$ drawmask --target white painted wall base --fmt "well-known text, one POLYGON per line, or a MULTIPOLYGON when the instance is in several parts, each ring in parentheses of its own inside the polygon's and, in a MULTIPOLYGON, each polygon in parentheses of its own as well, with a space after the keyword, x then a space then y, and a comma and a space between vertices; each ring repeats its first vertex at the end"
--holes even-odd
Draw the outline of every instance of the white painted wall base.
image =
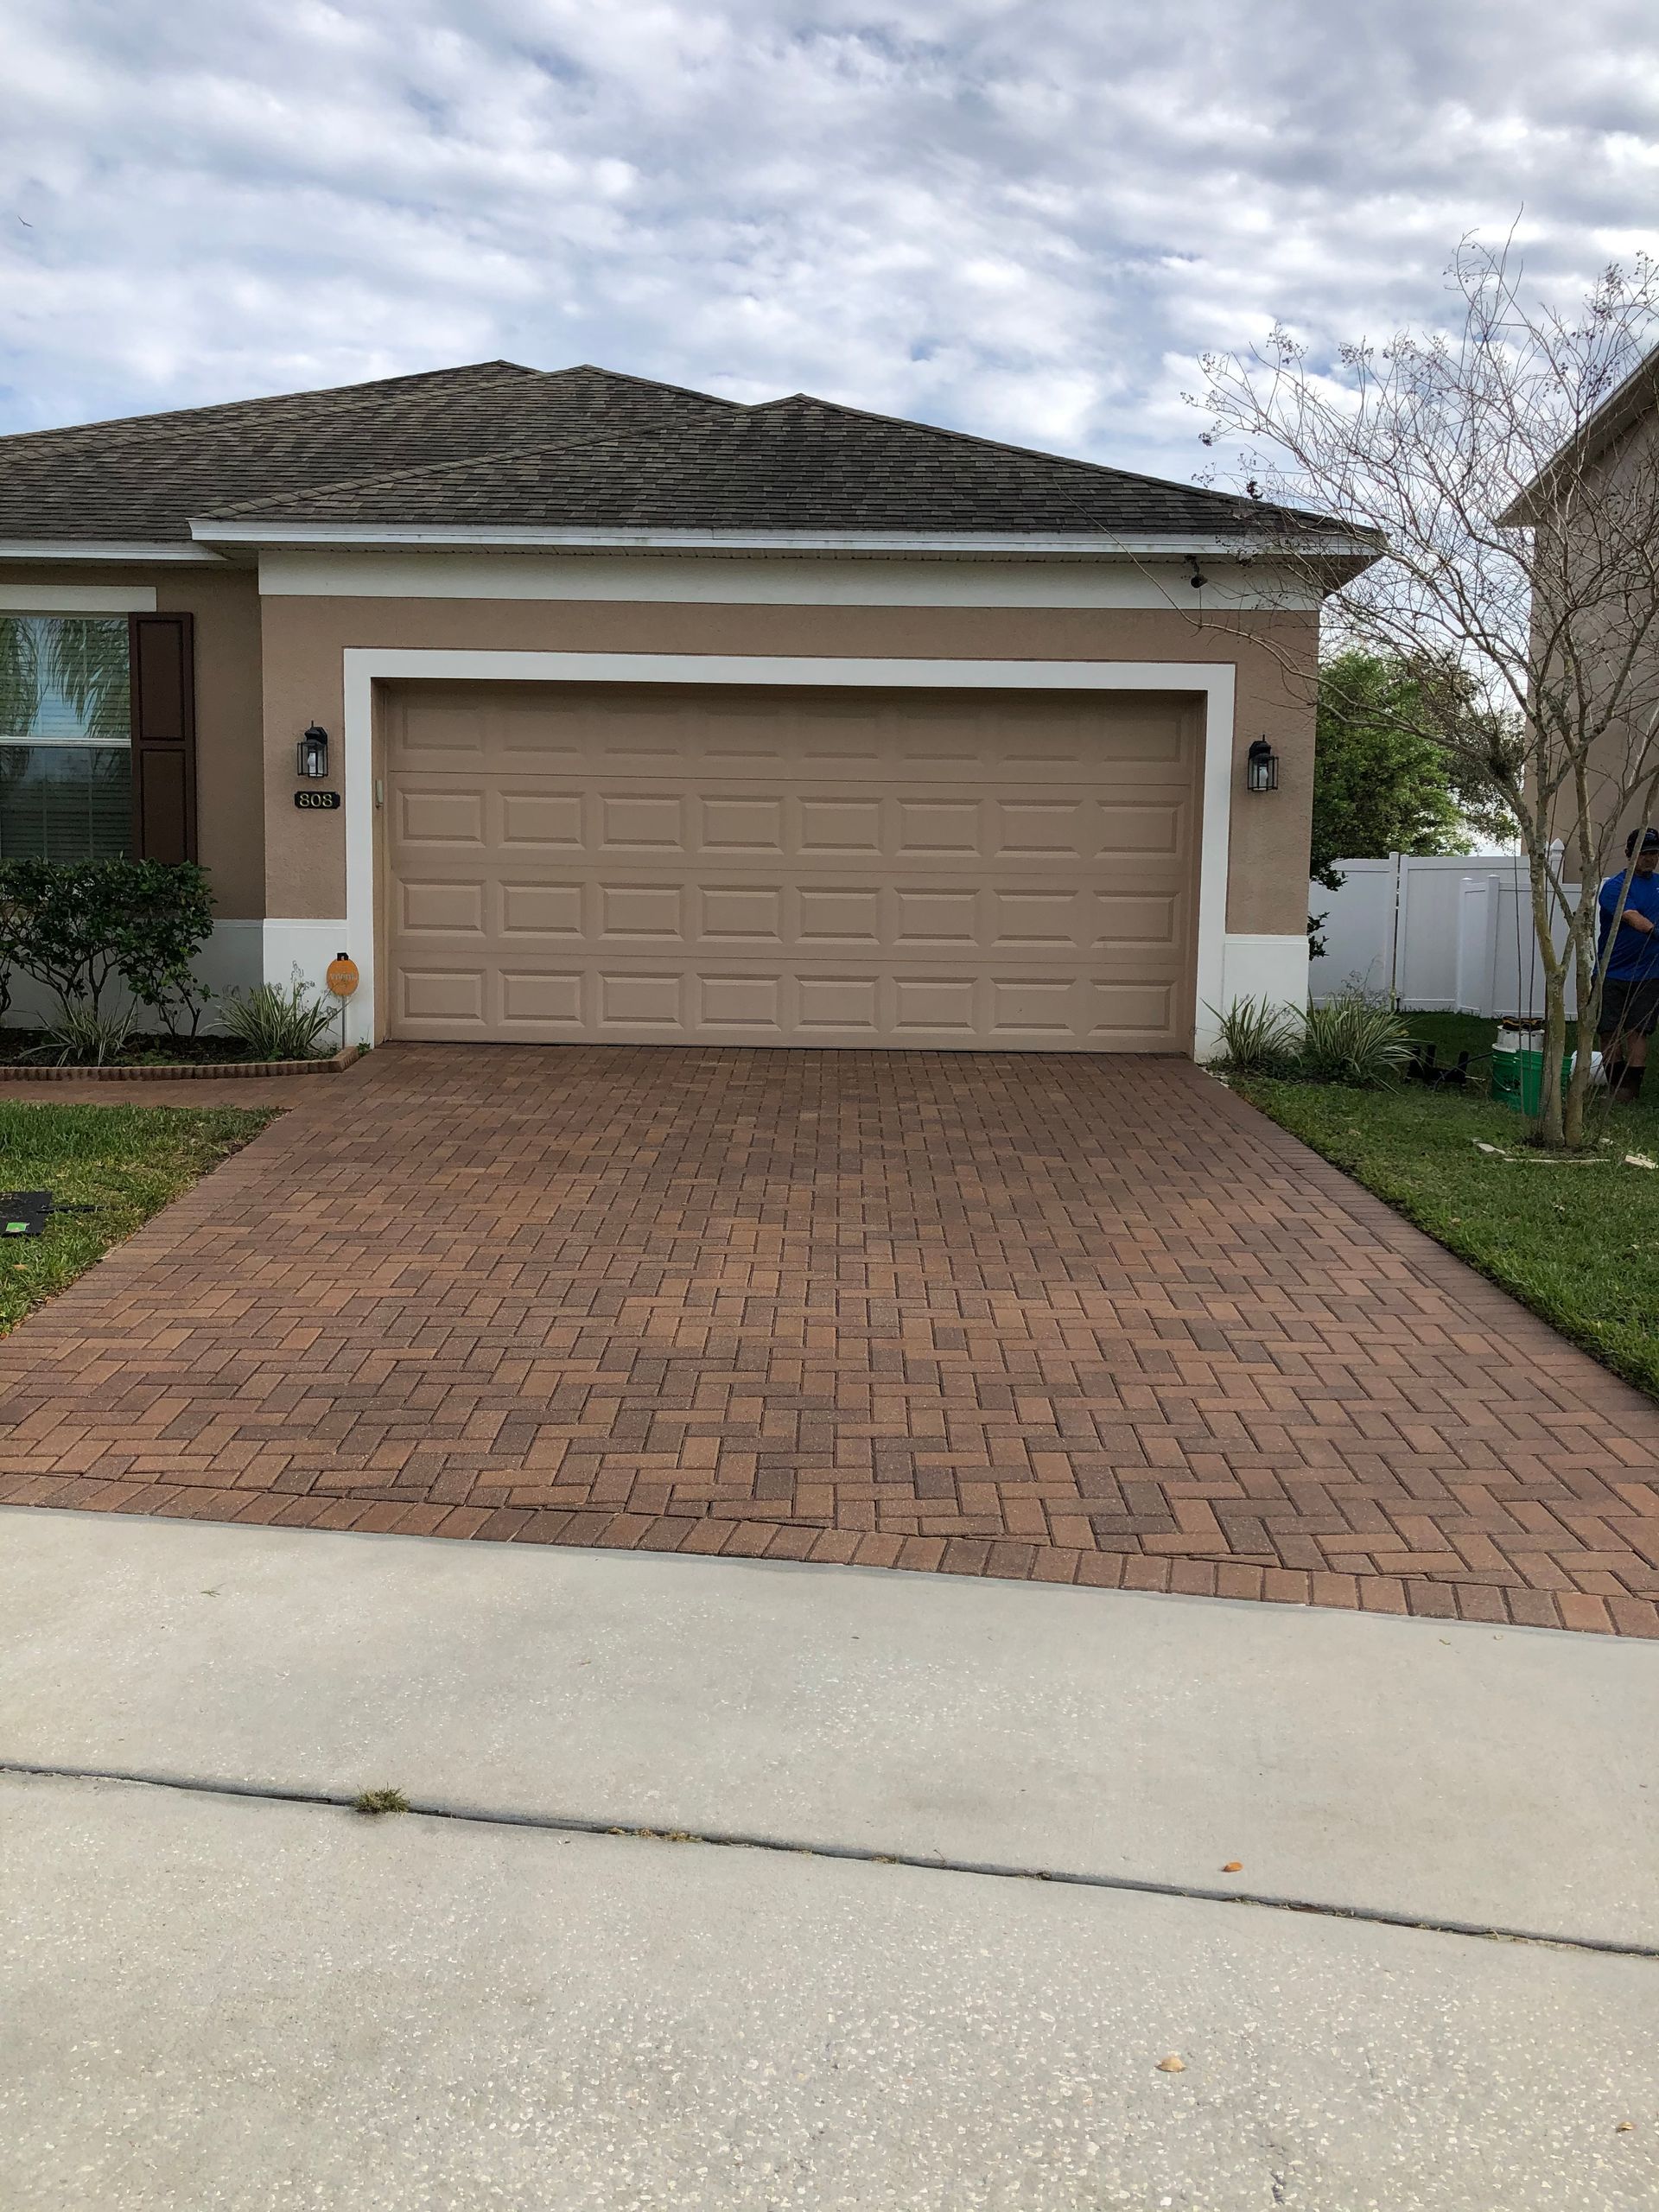
POLYGON ((1305 931, 1294 934, 1227 933, 1224 940, 1221 993, 1211 1004, 1199 1003, 1195 1027, 1195 1056, 1201 1060, 1212 1057, 1219 1043, 1218 1016, 1236 1001, 1254 997, 1301 1011, 1308 1002, 1308 943, 1305 931))
MULTIPOLYGON (((200 978, 218 995, 265 982, 287 987, 296 971, 318 991, 324 991, 326 968, 346 942, 343 920, 226 919, 217 923, 195 965, 200 978)), ((11 1007, 5 1017, 6 1027, 37 1027, 57 1012, 54 995, 26 976, 13 976, 11 1007)), ((129 1001, 118 987, 109 993, 105 1001, 108 1011, 118 1014, 129 1001)), ((204 1030, 215 1026, 211 1007, 202 1019, 204 1030)), ((347 1039, 357 1041, 348 1018, 347 1039)))
MULTIPOLYGON (((347 941, 344 919, 316 920, 273 918, 263 924, 263 981, 286 988, 296 974, 318 994, 326 996, 326 971, 330 963, 346 949, 347 941)), ((359 1027, 353 1020, 353 1011, 365 1012, 355 1000, 346 1005, 346 1042, 372 1042, 365 1020, 359 1027)))

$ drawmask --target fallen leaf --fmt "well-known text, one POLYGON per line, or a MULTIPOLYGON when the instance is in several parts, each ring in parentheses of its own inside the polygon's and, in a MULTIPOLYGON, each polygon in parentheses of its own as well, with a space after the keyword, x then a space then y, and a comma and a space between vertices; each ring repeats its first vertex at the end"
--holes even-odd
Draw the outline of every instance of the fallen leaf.
POLYGON ((1624 1164, 1647 1169, 1659 1168, 1659 1161, 1647 1155, 1635 1153, 1624 1154, 1624 1164))
POLYGON ((1178 2055, 1171 2054, 1158 2063, 1156 2070, 1170 2073, 1178 2073, 1185 2070, 1184 2061, 1178 2055))
POLYGON ((1233 1872, 1243 1871, 1243 1862, 1236 1861, 1225 1862, 1221 1871, 1227 1872, 1233 1872))
POLYGON ((1633 2123, 1627 2121, 1618 2124, 1614 2131, 1618 2133, 1632 2132, 1633 2123))

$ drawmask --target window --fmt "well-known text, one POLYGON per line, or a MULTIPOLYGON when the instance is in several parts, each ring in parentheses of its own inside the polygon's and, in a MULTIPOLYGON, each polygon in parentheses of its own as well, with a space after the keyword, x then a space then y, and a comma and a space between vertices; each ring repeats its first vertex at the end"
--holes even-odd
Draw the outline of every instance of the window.
POLYGON ((130 652, 128 624, 124 617, 0 615, 0 859, 33 857, 57 861, 125 857, 132 851, 130 652))

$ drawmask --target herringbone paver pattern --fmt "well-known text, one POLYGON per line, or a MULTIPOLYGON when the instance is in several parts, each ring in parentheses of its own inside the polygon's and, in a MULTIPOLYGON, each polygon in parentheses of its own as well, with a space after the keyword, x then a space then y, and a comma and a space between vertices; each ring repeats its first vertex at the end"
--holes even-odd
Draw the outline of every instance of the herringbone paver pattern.
POLYGON ((280 1122, 0 1345, 0 1500, 299 1524, 892 1565, 1656 1634, 1659 1625, 1659 1411, 1185 1062, 1091 1057, 398 1046, 308 1089, 280 1122))

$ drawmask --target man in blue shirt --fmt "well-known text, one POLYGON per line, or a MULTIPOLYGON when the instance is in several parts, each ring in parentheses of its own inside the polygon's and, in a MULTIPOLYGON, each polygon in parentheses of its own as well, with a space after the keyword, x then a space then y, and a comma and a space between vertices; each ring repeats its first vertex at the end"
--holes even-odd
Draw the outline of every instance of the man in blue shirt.
POLYGON ((1609 1093, 1617 1100, 1631 1102, 1639 1095, 1649 1038, 1659 1018, 1659 830, 1649 827, 1640 832, 1632 831, 1626 843, 1626 856, 1636 855, 1627 890, 1623 869, 1601 884, 1599 900, 1601 917, 1599 962, 1604 978, 1598 1035, 1609 1093), (1615 933, 1611 923, 1622 899, 1624 906, 1615 933))

